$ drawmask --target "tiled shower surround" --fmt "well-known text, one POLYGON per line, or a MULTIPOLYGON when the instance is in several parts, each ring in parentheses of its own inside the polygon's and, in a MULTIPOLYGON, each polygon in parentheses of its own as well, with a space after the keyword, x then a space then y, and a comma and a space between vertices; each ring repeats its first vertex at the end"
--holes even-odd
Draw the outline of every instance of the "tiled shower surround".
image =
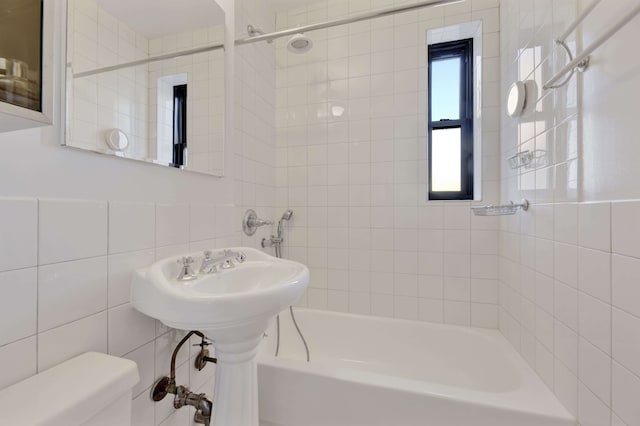
MULTIPOLYGON (((312 272, 306 302, 309 307, 363 314, 494 328, 498 325, 498 221, 494 218, 473 218, 469 202, 426 202, 426 136, 427 30, 476 21, 482 21, 482 126, 483 200, 475 203, 498 203, 499 79, 499 2, 474 0, 450 6, 431 8, 308 33, 315 46, 304 56, 288 52, 285 39, 276 41, 277 127, 277 170, 278 204, 294 209, 294 217, 286 237, 286 255, 307 264, 312 272)), ((284 29, 393 6, 393 1, 323 1, 278 14, 276 27, 284 29)))
MULTIPOLYGON (((583 426, 601 426, 640 425, 637 397, 640 393, 640 211, 637 163, 640 153, 637 147, 637 131, 625 93, 638 91, 637 58, 623 54, 638 37, 638 26, 632 24, 608 41, 594 56, 590 69, 561 89, 544 91, 540 88, 567 60, 561 50, 554 48, 553 42, 578 15, 580 3, 575 1, 503 0, 501 4, 501 98, 505 99, 510 84, 517 80, 534 80, 539 93, 531 93, 536 100, 520 118, 510 118, 502 111, 501 155, 505 158, 522 150, 536 150, 542 161, 529 168, 511 170, 506 161, 501 162, 502 200, 528 198, 532 203, 531 211, 502 219, 500 225, 500 329, 583 426)), ((612 18, 622 16, 633 2, 623 1, 599 5, 578 31, 578 46, 587 46, 613 23, 612 18)), ((572 51, 576 51, 576 37, 575 33, 567 40, 572 51)))
MULTIPOLYGON (((0 199, 0 234, 0 366, 0 387, 7 386, 85 350, 96 350, 137 360, 142 381, 134 390, 134 425, 190 425, 192 413, 185 409, 174 412, 169 399, 154 405, 147 396, 153 380, 167 372, 171 353, 181 334, 135 312, 128 302, 129 273, 167 255, 240 244, 254 247, 273 230, 262 228, 252 239, 241 236, 239 222, 245 208, 255 208, 261 217, 277 220, 286 207, 294 209, 294 217, 285 233, 285 256, 308 263, 313 278, 300 304, 316 308, 500 329, 583 426, 639 426, 637 397, 640 393, 640 200, 637 133, 633 125, 638 110, 626 96, 640 86, 633 43, 639 30, 631 24, 599 51, 589 71, 561 89, 542 92, 541 85, 565 60, 551 42, 578 14, 580 3, 573 0, 468 0, 463 3, 309 34, 316 45, 306 56, 289 54, 283 41, 238 47, 233 54, 232 124, 225 147, 225 178, 218 179, 62 149, 56 127, 0 135, 0 143, 11 148, 12 155, 0 156, 0 169, 11 178, 0 181, 0 199), (532 209, 503 219, 471 216, 470 202, 425 202, 425 34, 428 29, 478 20, 483 23, 483 200, 477 204, 530 200, 532 209), (507 118, 501 104, 512 81, 529 79, 538 82, 537 100, 520 119, 507 118), (513 171, 503 159, 525 149, 545 152, 537 166, 513 171)), ((330 0, 276 15, 259 0, 235 0, 235 38, 244 37, 247 23, 269 31, 333 18, 407 2, 387 0, 330 0)), ((611 1, 585 22, 578 45, 589 44, 632 0, 611 1)), ((211 393, 214 367, 197 374, 188 361, 195 353, 185 346, 179 360, 178 380, 199 391, 211 393)))

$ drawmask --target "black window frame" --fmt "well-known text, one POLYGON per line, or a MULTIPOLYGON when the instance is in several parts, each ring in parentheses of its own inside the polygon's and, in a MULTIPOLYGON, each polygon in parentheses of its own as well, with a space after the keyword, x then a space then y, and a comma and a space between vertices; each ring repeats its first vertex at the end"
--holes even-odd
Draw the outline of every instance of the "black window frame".
POLYGON ((428 45, 428 182, 428 200, 474 200, 474 126, 473 117, 474 113, 473 66, 473 38, 459 40, 428 45), (461 132, 461 191, 432 191, 432 134, 433 130, 459 128, 461 132), (448 58, 460 57, 460 113, 458 119, 444 119, 433 122, 431 114, 432 108, 432 69, 431 65, 433 60, 450 59, 448 58))
POLYGON ((172 163, 170 166, 177 168, 186 166, 187 138, 187 85, 185 84, 173 86, 173 96, 174 100, 173 107, 173 150, 172 163))

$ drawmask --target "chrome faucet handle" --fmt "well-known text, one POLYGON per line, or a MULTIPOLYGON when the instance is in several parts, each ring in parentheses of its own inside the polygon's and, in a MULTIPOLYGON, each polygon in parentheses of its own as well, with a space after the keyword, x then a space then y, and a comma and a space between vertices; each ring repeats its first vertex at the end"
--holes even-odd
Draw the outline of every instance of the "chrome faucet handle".
POLYGON ((210 260, 212 257, 212 251, 210 250, 205 250, 203 254, 204 254, 204 260, 210 260))
POLYGON ((194 262, 194 259, 190 256, 186 257, 183 257, 176 262, 181 265, 181 270, 177 278, 178 281, 189 281, 193 280, 197 278, 197 276, 194 272, 191 266, 194 262))
POLYGON ((256 232, 257 228, 262 226, 269 225, 273 225, 275 222, 258 218, 257 214, 254 210, 250 209, 245 212, 242 223, 243 227, 243 230, 247 236, 252 236, 256 232))
POLYGON ((236 255, 235 260, 239 263, 244 263, 246 260, 246 255, 244 252, 240 251, 236 253, 236 255))
POLYGON ((182 258, 177 260, 177 263, 180 264, 186 268, 187 267, 194 263, 194 259, 190 256, 186 257, 182 257, 182 258))

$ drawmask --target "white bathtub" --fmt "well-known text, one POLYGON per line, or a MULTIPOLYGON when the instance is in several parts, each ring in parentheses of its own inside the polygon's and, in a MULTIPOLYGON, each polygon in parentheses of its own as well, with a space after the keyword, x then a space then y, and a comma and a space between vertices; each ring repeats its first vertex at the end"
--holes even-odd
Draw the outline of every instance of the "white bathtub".
POLYGON ((274 358, 276 327, 271 327, 260 349, 258 364, 260 416, 262 426, 529 426, 574 426, 575 421, 543 383, 498 331, 469 328, 301 309, 295 309, 296 317, 310 347, 312 362, 306 363, 304 348, 292 325, 288 311, 281 314, 280 357, 274 358))

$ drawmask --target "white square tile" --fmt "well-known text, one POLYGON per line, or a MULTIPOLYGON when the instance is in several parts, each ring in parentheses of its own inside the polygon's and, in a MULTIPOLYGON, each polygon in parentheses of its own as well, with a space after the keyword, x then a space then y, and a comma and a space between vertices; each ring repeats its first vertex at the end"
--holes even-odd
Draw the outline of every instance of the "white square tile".
POLYGON ((536 344, 535 369, 540 377, 551 390, 554 386, 554 359, 552 354, 550 350, 537 341, 536 344))
POLYGON ((10 366, 10 368, 3 368, 0 372, 0 390, 36 374, 37 370, 36 360, 37 356, 37 344, 35 336, 6 345, 0 347, 0 364, 6 366, 10 366))
POLYGON ((535 240, 535 266, 537 271, 550 277, 553 276, 554 270, 554 246, 553 241, 537 238, 535 240))
POLYGON ((635 258, 613 255, 612 262, 612 291, 613 305, 633 314, 640 317, 640 305, 638 302, 640 299, 640 282, 638 274, 640 270, 640 260, 635 258))
POLYGON ((580 248, 578 254, 578 262, 579 270, 578 274, 579 282, 578 286, 580 290, 589 294, 606 302, 611 302, 611 255, 605 252, 580 248))
POLYGON ((489 279, 471 279, 471 301, 474 302, 481 303, 498 304, 498 281, 489 279))
POLYGON ((460 301, 464 301, 469 302, 471 299, 471 280, 468 278, 446 277, 444 279, 444 300, 460 301))
POLYGON ((640 318, 628 314, 618 309, 613 309, 613 317, 612 321, 613 325, 612 334, 612 355, 615 360, 631 371, 640 376, 640 318))
POLYGON ((578 212, 578 241, 580 246, 598 250, 607 251, 611 250, 611 203, 584 203, 579 205, 578 212))
POLYGON ((109 353, 116 356, 121 356, 133 350, 138 347, 151 341, 155 338, 155 319, 149 317, 137 311, 128 303, 116 307, 108 310, 108 333, 109 353))
POLYGON ((38 334, 38 371, 42 371, 78 355, 88 351, 94 351, 103 353, 107 353, 107 312, 97 314, 42 333, 38 334))
POLYGON ((572 203, 559 203, 554 206, 554 235, 555 241, 574 245, 578 243, 578 204, 572 203))
POLYGON ((555 318, 562 322, 566 326, 575 331, 578 331, 578 291, 557 281, 555 282, 554 301, 554 312, 555 318))
POLYGON ((471 325, 471 305, 469 302, 449 301, 444 301, 444 322, 447 324, 460 325, 467 326, 471 325))
POLYGON ((554 267, 555 279, 575 288, 578 286, 578 247, 574 245, 570 245, 556 242, 554 246, 554 267))
POLYGON ((554 347, 554 323, 553 316, 548 312, 544 310, 539 307, 536 307, 535 312, 535 334, 538 341, 551 351, 554 347))
POLYGON ((107 308, 107 257, 95 258, 42 266, 38 270, 38 329, 41 332, 94 314, 107 308))
MULTIPOLYGON (((155 353, 155 342, 150 342, 127 354, 122 357, 136 362, 140 376, 140 380, 133 389, 132 396, 135 398, 150 387, 155 381, 155 370, 154 362, 150 361, 154 359, 155 353)), ((154 328, 154 335, 155 333, 155 326, 154 328)), ((149 397, 146 393, 145 396, 149 397)))
POLYGON ((3 296, 0 299, 0 346, 28 337, 36 333, 37 307, 37 272, 36 268, 19 270, 0 273, 0 292, 3 296))
POLYGON ((554 366, 554 393, 567 410, 574 416, 577 416, 578 412, 578 380, 574 373, 570 371, 563 363, 556 359, 554 366))
POLYGON ((445 204, 444 209, 444 229, 470 229, 471 213, 470 207, 466 203, 461 205, 451 204, 445 204))
POLYGON ((414 320, 418 319, 418 299, 414 297, 398 296, 394 296, 394 313, 396 318, 409 319, 414 320))
POLYGON ((588 340, 600 349, 608 354, 611 354, 611 306, 581 292, 579 294, 579 329, 580 335, 588 340))
POLYGON ((0 209, 3 219, 0 224, 0 271, 16 269, 29 267, 37 265, 38 241, 38 208, 36 200, 20 199, 0 199, 0 209))
POLYGON ((363 315, 369 315, 371 312, 371 298, 369 293, 353 292, 349 292, 349 312, 351 313, 363 315))
POLYGON ((579 344, 579 378, 595 395, 603 401, 610 401, 611 395, 611 358, 606 354, 581 337, 579 344))
MULTIPOLYGON (((443 262, 445 276, 466 278, 471 277, 471 256, 467 254, 454 254, 448 253, 444 255, 444 264, 443 262)), ((428 258, 436 258, 436 256, 429 254, 428 258)), ((481 276, 474 276, 474 278, 484 278, 481 276)), ((426 273, 430 275, 438 275, 436 274, 432 274, 426 273)))
POLYGON ((535 205, 535 227, 536 237, 546 239, 552 240, 554 237, 554 206, 549 204, 543 205, 535 205))
POLYGON ((627 370, 625 368, 614 362, 613 366, 612 389, 612 408, 627 425, 636 425, 640 424, 640 410, 638 407, 638 402, 637 397, 640 393, 640 378, 627 370))
POLYGON ((640 223, 638 219, 640 216, 640 202, 636 201, 634 202, 617 202, 612 204, 612 252, 634 257, 640 258, 640 223))
POLYGON ((543 309, 548 313, 552 314, 554 310, 554 281, 549 277, 542 274, 536 274, 535 289, 535 299, 537 306, 543 309))
POLYGON ((132 416, 132 424, 139 426, 155 426, 155 407, 156 403, 145 393, 143 393, 133 399, 132 406, 133 415, 132 416))
POLYGON ((114 255, 110 255, 108 259, 108 306, 113 307, 130 301, 130 287, 133 273, 136 269, 150 266, 155 260, 155 250, 139 251, 114 255))
POLYGON ((348 312, 348 291, 331 290, 331 288, 328 292, 328 309, 331 311, 344 312, 348 312))
POLYGON ((394 317, 394 296, 387 294, 380 294, 372 293, 371 296, 371 311, 372 315, 386 317, 394 317))
POLYGON ((444 303, 442 300, 434 299, 426 299, 420 298, 418 301, 418 309, 419 313, 418 318, 422 321, 441 323, 444 321, 444 303))
POLYGON ((156 247, 160 247, 188 243, 189 241, 189 206, 186 204, 158 204, 156 207, 156 247))
POLYGON ((155 247, 155 208, 154 204, 148 203, 139 203, 109 202, 109 254, 126 252, 151 248, 155 247))
POLYGON ((499 271, 498 263, 499 259, 497 255, 483 255, 473 254, 471 257, 471 277, 475 279, 498 279, 499 271))
POLYGON ((578 421, 581 426, 606 426, 610 424, 610 414, 611 412, 608 406, 600 399, 586 386, 581 382, 578 383, 578 421))
POLYGON ((100 256, 107 254, 107 202, 89 201, 39 200, 39 265, 100 256))
POLYGON ((494 255, 498 254, 498 232, 491 230, 488 231, 484 230, 472 230, 471 233, 471 252, 474 254, 479 254, 494 255))
POLYGON ((554 352, 556 357, 574 374, 578 374, 578 337, 577 333, 558 321, 555 322, 554 337, 554 352))
POLYGON ((498 307, 494 304, 472 303, 471 306, 471 326, 476 327, 495 329, 498 325, 498 307))

